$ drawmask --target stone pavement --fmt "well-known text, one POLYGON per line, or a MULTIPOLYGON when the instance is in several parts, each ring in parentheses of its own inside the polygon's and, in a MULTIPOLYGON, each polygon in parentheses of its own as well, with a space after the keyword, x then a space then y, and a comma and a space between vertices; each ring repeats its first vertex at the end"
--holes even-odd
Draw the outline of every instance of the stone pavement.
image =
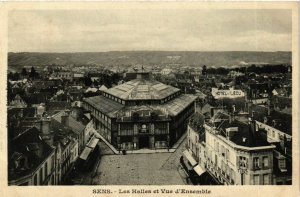
POLYGON ((177 149, 173 152, 150 154, 138 154, 116 155, 103 155, 101 159, 100 164, 95 174, 91 179, 91 184, 96 185, 182 185, 187 184, 186 177, 182 171, 180 171, 179 159, 182 154, 182 152, 185 148, 185 137, 183 137, 180 143, 177 144, 177 149))
POLYGON ((161 169, 161 167, 171 153, 157 153, 155 154, 140 154, 118 155, 106 155, 102 157, 99 167, 97 171, 97 175, 93 179, 92 184, 95 185, 167 185, 180 185, 184 184, 177 170, 169 170, 161 169))

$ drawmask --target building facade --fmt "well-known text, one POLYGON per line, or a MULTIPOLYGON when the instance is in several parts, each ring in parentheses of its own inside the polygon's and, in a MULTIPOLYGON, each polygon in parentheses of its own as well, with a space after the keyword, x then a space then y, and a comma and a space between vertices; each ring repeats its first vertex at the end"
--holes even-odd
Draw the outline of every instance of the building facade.
POLYGON ((22 186, 31 185, 55 185, 55 149, 47 144, 43 139, 41 132, 35 127, 33 127, 28 129, 13 139, 10 143, 11 148, 9 154, 8 153, 9 158, 8 165, 9 170, 8 177, 8 185, 18 185, 22 186))
MULTIPOLYGON (((270 185, 274 184, 274 153, 276 146, 268 142, 265 134, 265 130, 260 128, 254 120, 245 121, 245 119, 239 118, 238 115, 233 116, 221 111, 215 113, 211 119, 203 124, 204 133, 201 124, 196 125, 192 123, 189 123, 188 132, 188 140, 187 147, 193 157, 201 168, 199 175, 207 171, 219 184, 230 185, 270 185), (205 140, 201 139, 201 135, 205 135, 205 140)), ((197 173, 196 164, 194 167, 197 173)))
POLYGON ((195 96, 182 94, 180 90, 171 86, 163 84, 154 80, 149 72, 143 70, 137 72, 136 79, 103 91, 101 96, 92 97, 84 99, 83 107, 91 112, 93 118, 95 129, 110 143, 116 148, 120 150, 131 150, 145 148, 153 149, 162 148, 168 148, 172 146, 185 131, 186 127, 186 121, 194 111, 194 106, 195 96))

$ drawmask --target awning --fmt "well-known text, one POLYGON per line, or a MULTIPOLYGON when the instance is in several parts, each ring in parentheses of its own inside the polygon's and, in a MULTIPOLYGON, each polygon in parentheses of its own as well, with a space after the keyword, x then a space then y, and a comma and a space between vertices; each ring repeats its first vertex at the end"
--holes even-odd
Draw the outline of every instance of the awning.
POLYGON ((81 158, 83 160, 87 160, 87 159, 89 155, 92 151, 92 149, 88 147, 85 147, 85 148, 81 154, 79 158, 81 158))
POLYGON ((199 164, 197 165, 193 168, 194 170, 199 176, 203 174, 203 173, 207 170, 203 169, 199 164))
POLYGON ((94 136, 93 136, 86 146, 91 148, 94 149, 99 141, 99 139, 94 136))
POLYGON ((95 138, 101 139, 101 135, 95 130, 93 132, 95 138))
POLYGON ((188 161, 190 162, 191 166, 195 166, 197 163, 196 161, 189 152, 190 151, 186 150, 182 152, 184 153, 183 154, 188 161))

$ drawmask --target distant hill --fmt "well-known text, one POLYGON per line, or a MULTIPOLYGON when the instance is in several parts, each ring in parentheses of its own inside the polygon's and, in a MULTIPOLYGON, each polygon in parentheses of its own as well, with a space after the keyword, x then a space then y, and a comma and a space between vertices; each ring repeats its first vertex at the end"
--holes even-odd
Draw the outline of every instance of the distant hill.
POLYGON ((17 53, 8 52, 8 63, 9 67, 17 69, 24 66, 39 66, 56 64, 63 65, 75 64, 78 65, 94 64, 101 65, 114 65, 114 66, 143 64, 152 65, 202 65, 213 66, 217 67, 221 66, 248 65, 255 63, 279 64, 284 63, 291 64, 292 58, 292 52, 241 52, 237 51, 233 52, 216 52, 180 51, 113 51, 111 52, 97 52, 75 53, 31 53, 27 52, 17 53))

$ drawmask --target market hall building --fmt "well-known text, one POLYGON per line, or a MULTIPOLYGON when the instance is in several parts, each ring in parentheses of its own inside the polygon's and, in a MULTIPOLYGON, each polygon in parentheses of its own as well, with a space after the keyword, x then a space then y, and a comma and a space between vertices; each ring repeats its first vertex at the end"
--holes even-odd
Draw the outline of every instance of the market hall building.
POLYGON ((93 118, 95 129, 109 142, 118 150, 133 150, 145 148, 148 149, 164 149, 172 147, 186 130, 187 120, 194 112, 195 108, 195 101, 196 97, 192 95, 182 94, 180 89, 153 80, 151 73, 142 69, 138 72, 135 79, 114 87, 103 91, 102 95, 84 99, 83 106, 85 109, 90 111, 93 118))

